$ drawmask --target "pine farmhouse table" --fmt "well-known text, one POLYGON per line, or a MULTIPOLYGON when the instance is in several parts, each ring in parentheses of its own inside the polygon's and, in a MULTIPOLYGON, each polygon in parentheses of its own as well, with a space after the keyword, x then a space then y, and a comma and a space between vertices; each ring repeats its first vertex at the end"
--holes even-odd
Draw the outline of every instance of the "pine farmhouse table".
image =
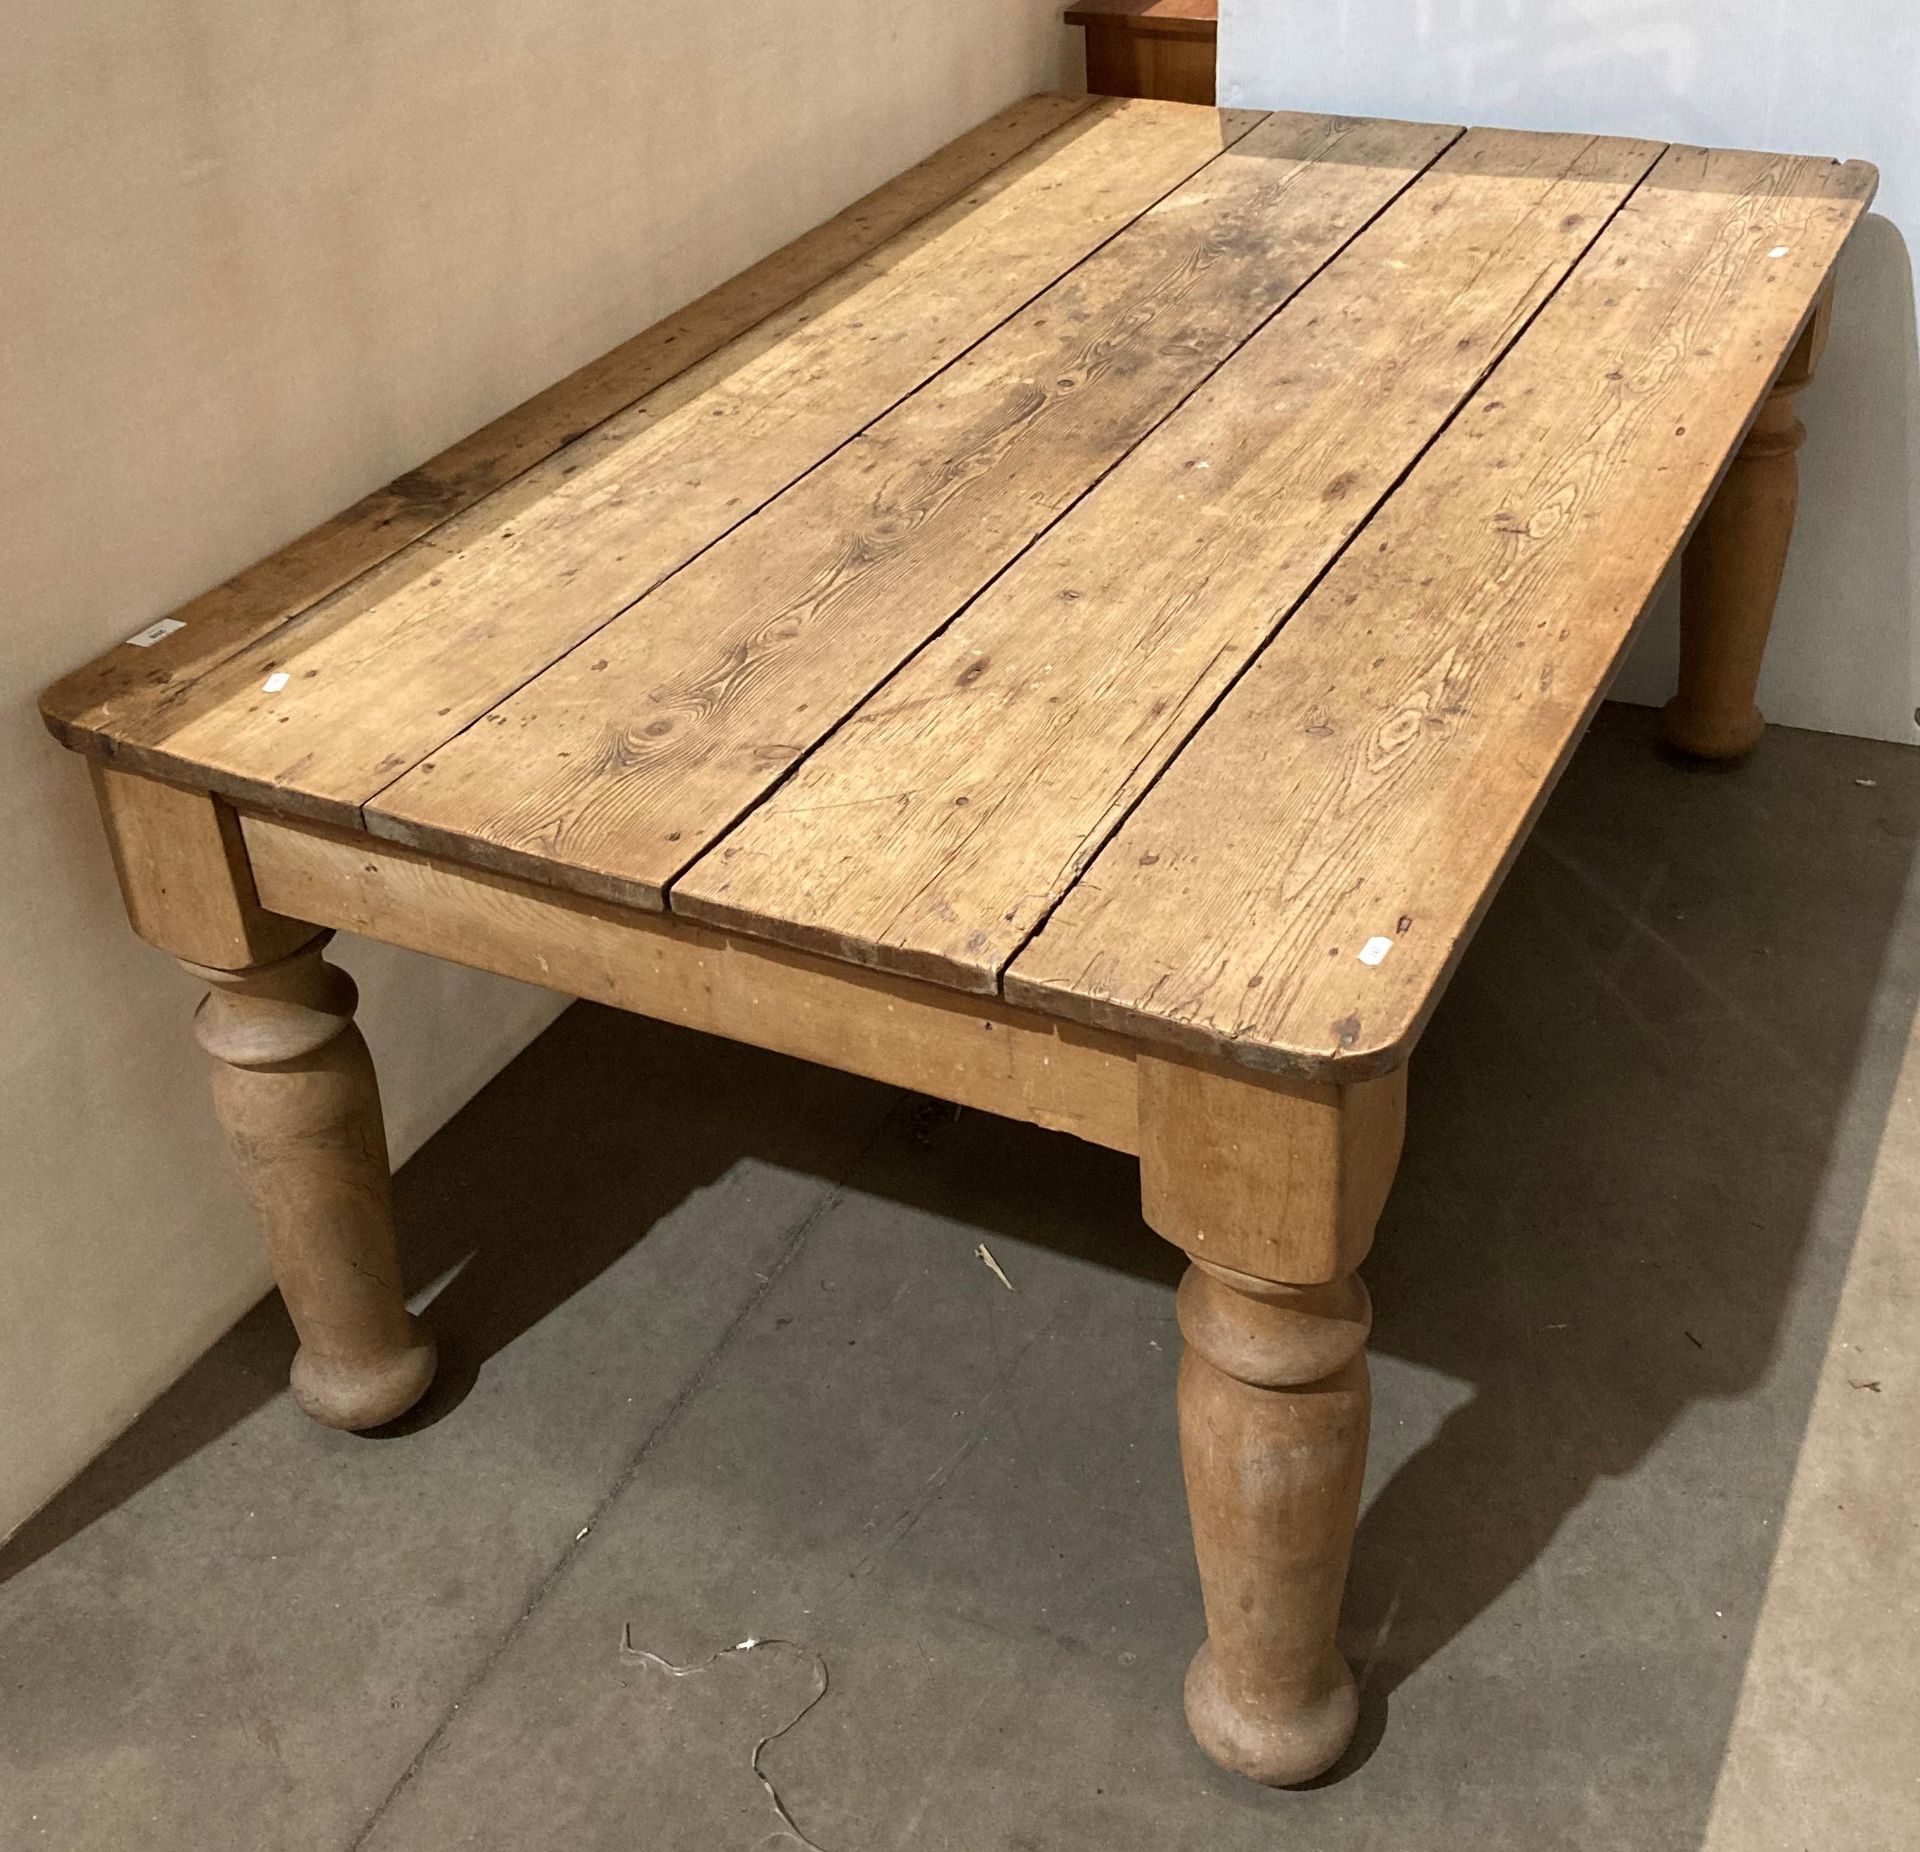
POLYGON ((300 1339, 292 1392, 317 1421, 359 1429, 399 1416, 429 1385, 434 1345, 401 1299, 377 1089, 346 976, 321 958, 332 928, 352 931, 1137 1152, 1146 1221, 1187 1254, 1178 1417, 1208 1632, 1186 1682, 1190 1726, 1219 1763, 1273 1785, 1308 1780, 1337 1760, 1356 1722, 1355 1685, 1334 1640, 1368 1434, 1367 1295, 1356 1275, 1398 1162, 1410 1050, 1672 560, 1684 546, 1682 671, 1665 732, 1686 754, 1731 759, 1760 736, 1753 694, 1795 507, 1796 397, 1821 350, 1835 259, 1876 185, 1868 165, 1627 140, 1045 95, 1020 103, 730 282, 59 683, 42 702, 55 736, 88 756, 132 925, 210 986, 196 1029, 300 1339))

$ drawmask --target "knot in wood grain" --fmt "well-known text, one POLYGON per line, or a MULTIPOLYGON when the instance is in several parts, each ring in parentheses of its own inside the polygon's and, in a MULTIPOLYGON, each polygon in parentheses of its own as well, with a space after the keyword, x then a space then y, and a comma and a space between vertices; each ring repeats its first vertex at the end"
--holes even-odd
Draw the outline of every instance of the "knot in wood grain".
POLYGON ((326 932, 288 957, 246 970, 229 972, 182 962, 187 970, 211 986, 193 1018, 195 1037, 208 1054, 231 1066, 257 1070, 302 1060, 328 1045, 351 1024, 358 992, 349 974, 325 962, 320 954, 332 935, 326 932))
POLYGON ((1248 1386, 1273 1389, 1305 1387, 1335 1375, 1364 1350, 1371 1323, 1371 1305, 1365 1286, 1355 1274, 1324 1285, 1294 1286, 1266 1282, 1208 1263, 1195 1262, 1184 1276, 1178 1294, 1178 1321, 1187 1344, 1219 1371, 1248 1386))

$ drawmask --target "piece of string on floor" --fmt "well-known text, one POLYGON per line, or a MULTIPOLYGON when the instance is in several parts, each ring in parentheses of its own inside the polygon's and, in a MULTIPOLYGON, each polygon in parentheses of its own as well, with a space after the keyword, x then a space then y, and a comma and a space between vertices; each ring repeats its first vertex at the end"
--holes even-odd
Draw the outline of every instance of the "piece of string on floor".
POLYGON ((676 1679, 700 1674, 723 1659, 778 1647, 809 1660, 814 1672, 813 1690, 797 1711, 785 1723, 756 1742, 750 1756, 750 1765, 783 1827, 806 1852, 827 1852, 800 1829, 762 1765, 762 1756, 769 1745, 795 1728, 826 1695, 829 1684, 829 1670, 823 1657, 803 1644, 782 1638, 749 1638, 688 1664, 676 1664, 632 1642, 630 1622, 623 1625, 619 1656, 676 1679))

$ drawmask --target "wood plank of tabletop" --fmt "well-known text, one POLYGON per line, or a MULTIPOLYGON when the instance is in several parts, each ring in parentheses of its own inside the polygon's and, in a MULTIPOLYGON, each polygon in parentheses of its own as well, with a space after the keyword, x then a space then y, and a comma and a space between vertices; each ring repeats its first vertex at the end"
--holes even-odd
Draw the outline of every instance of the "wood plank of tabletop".
POLYGON ((1585 250, 1660 154, 1660 144, 1479 130, 1464 138, 1050 535, 867 704, 763 806, 673 886, 671 906, 690 916, 982 993, 996 990, 1004 966, 1192 730, 1585 250))
POLYGON ((42 708, 55 735, 77 750, 100 750, 121 728, 144 738, 151 729, 150 713, 179 688, 426 534, 967 190, 1089 108, 1094 99, 1042 93, 1012 105, 807 233, 241 573, 172 613, 179 627, 149 647, 121 645, 63 679, 44 696, 42 708))
POLYGON ((147 730, 114 729, 113 753, 143 768, 293 814, 354 824, 363 801, 678 568, 971 346, 1254 125, 1259 115, 1127 100, 1091 110, 959 197, 374 571, 183 688, 147 730))
POLYGON ((1347 1079, 1388 1070, 1406 1057, 1456 958, 1602 694, 1639 618, 1804 322, 1876 179, 1865 164, 1676 147, 1461 415, 1148 796, 1007 974, 1008 999, 1284 1072, 1347 1079))
POLYGON ((1441 152, 1457 129, 1287 114, 1271 118, 808 477, 366 805, 366 824, 378 834, 625 903, 659 909, 666 883, 1164 416, 1441 152))

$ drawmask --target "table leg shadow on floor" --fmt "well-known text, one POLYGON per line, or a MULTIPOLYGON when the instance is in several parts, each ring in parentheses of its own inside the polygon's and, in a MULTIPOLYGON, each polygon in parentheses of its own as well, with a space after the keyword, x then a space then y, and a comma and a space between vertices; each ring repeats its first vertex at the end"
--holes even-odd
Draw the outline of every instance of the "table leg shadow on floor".
POLYGON ((1647 1534, 1630 1582, 1557 1589, 1529 1612, 1583 1657, 1630 1656, 1679 1629, 1698 1643, 1697 1676, 1683 1692, 1645 1692, 1651 1735, 1662 1712, 1709 1706, 1730 1725, 1749 1633, 1727 1619, 1755 1615, 1919 990, 1910 892, 1920 781, 1903 749, 1845 744, 1878 778, 1843 774, 1840 742, 1776 729, 1748 766, 1708 772, 1654 761, 1652 719, 1639 709, 1606 709, 1496 905, 1421 1049, 1403 1170, 1366 1269, 1379 1310, 1371 1347, 1468 1387, 1428 1439, 1389 1469, 1381 1429, 1343 1612, 1343 1639, 1362 1685, 1362 1724, 1337 1781, 1379 1741, 1388 1696, 1510 1591, 1597 1494, 1663 1448, 1677 1448, 1704 1502, 1724 1496, 1730 1447, 1748 1475, 1764 1459, 1765 1493, 1729 1517, 1698 1585, 1726 1598, 1674 1608, 1669 1539, 1647 1534), (1740 1403, 1765 1389, 1791 1425, 1742 1433, 1740 1403))
MULTIPOLYGON (((1838 743, 1777 732, 1749 767, 1728 777, 1683 771, 1654 757, 1650 717, 1618 708, 1605 712, 1501 897, 1422 1048, 1405 1164, 1369 1265, 1383 1399, 1342 1630, 1364 1697, 1360 1737, 1329 1780, 1351 1777, 1379 1743, 1390 1697, 1520 1585, 1556 1536, 1604 1518, 1604 1491, 1663 1448, 1681 1447, 1704 1492, 1719 1497, 1714 1461, 1742 1443, 1741 1404, 1765 1383, 1774 1401, 1761 1470, 1715 1548, 1712 1575, 1745 1603, 1720 1619, 1689 1598, 1706 1571, 1675 1572, 1668 1538, 1644 1536, 1627 1583, 1588 1576, 1528 1612, 1575 1656, 1636 1653, 1650 1632, 1696 1629, 1699 1651, 1683 1686, 1646 1692, 1648 1737, 1671 1709, 1730 1717, 1773 1534, 1754 1514, 1783 1503, 1822 1345, 1865 1177, 1836 1147, 1843 1108, 1855 1141, 1884 1118, 1894 1068, 1875 1024, 1913 1013, 1915 972, 1892 962, 1920 810, 1920 778, 1882 747, 1873 786, 1855 784, 1838 743), (1451 1411, 1404 1438, 1393 1420, 1397 1364, 1443 1378, 1451 1411)), ((401 1173, 398 1204, 412 1282, 422 1286, 467 1257, 433 1304, 444 1378, 414 1423, 438 1421, 520 1334, 593 1282, 665 1211, 745 1157, 847 1176, 891 1110, 886 1090, 816 1070, 777 1097, 812 1102, 788 1117, 739 1116, 775 1058, 581 1007, 467 1111, 485 1130, 448 1163, 432 1145, 401 1173), (554 1218, 553 1166, 577 1183, 554 1218), (575 1075, 595 1062, 589 1115, 575 1075), (657 1055, 677 1056, 667 1093, 657 1055)), ((281 1389, 294 1339, 271 1300, 9 1546, 0 1564, 11 1575, 200 1450, 281 1389)), ((995 1244, 1046 1238, 1171 1287, 1180 1257, 1138 1223, 1127 1160, 1085 1149, 1069 1168, 1116 1210, 1110 1239, 1087 1217, 1023 1218, 1002 1191, 976 1225, 995 1244)), ((897 1155, 883 1166, 887 1190, 917 1207, 916 1162, 897 1155)), ((990 1135, 1011 1153, 1056 1148, 1048 1134, 1001 1124, 990 1135)))
MULTIPOLYGON (((580 1003, 464 1108, 466 1136, 431 1139, 394 1177, 395 1214, 410 1297, 429 1290, 441 1364, 427 1396, 401 1419, 365 1436, 378 1445, 434 1425, 465 1399, 486 1363, 629 1251, 669 1210, 749 1158, 830 1179, 840 1175, 880 1125, 895 1096, 883 1086, 580 1003), (771 1112, 742 1114, 737 1101, 760 1098, 775 1072, 771 1112)), ((278 1293, 271 1293, 123 1437, 0 1549, 2 1582, 224 1434, 284 1389, 298 1340, 278 1293)))

